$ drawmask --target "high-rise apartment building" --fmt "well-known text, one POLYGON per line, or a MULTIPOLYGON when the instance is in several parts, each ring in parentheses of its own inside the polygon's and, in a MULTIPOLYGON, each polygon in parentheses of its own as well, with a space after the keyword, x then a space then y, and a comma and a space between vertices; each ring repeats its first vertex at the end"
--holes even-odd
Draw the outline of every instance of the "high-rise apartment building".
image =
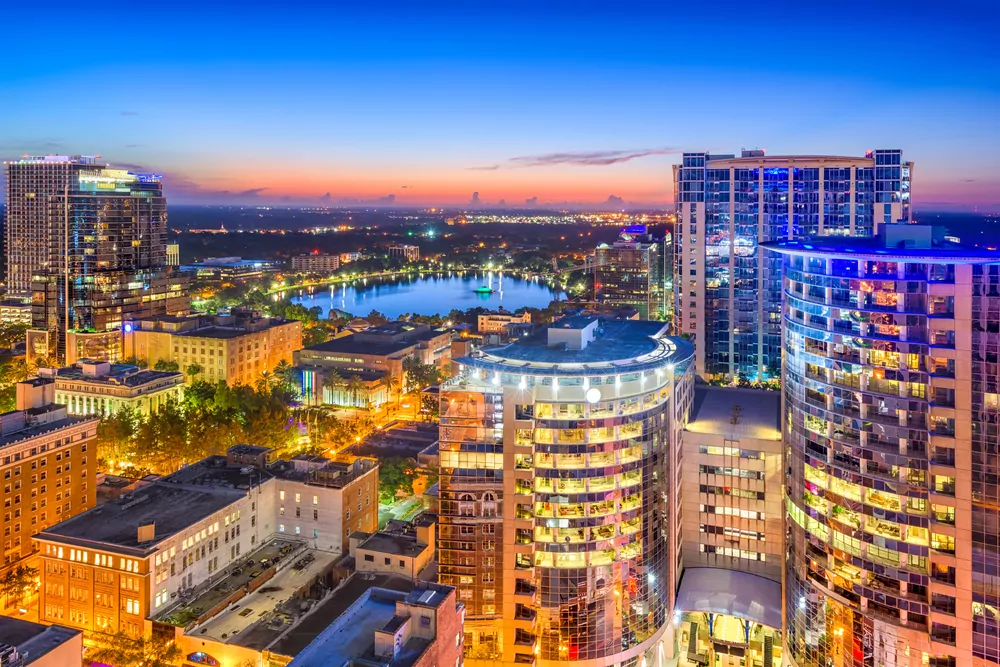
POLYGON ((693 392, 692 349, 684 340, 665 337, 666 323, 570 316, 504 347, 488 349, 453 362, 457 375, 441 386, 439 579, 459 589, 459 600, 466 605, 466 664, 518 664, 663 665, 673 646, 671 615, 679 559, 679 441, 693 392))
POLYGON ((674 234, 674 299, 676 332, 690 335, 696 344, 696 374, 707 379, 777 379, 781 360, 781 260, 761 247, 760 243, 826 235, 872 237, 876 223, 910 221, 910 185, 914 164, 903 161, 901 150, 874 150, 861 157, 811 156, 765 156, 764 151, 743 151, 742 156, 684 153, 681 164, 674 167, 676 214, 674 234))
POLYGON ((647 232, 645 226, 640 225, 624 229, 618 240, 610 245, 601 243, 595 250, 595 300, 600 304, 612 307, 630 306, 636 308, 641 319, 661 319, 666 315, 664 275, 665 263, 662 241, 656 240, 647 232))
POLYGON ((6 233, 8 291, 14 294, 31 294, 33 335, 29 336, 29 357, 52 357, 70 364, 81 356, 115 360, 120 353, 120 339, 106 332, 120 332, 126 320, 163 313, 188 313, 190 306, 184 281, 179 274, 167 267, 166 234, 166 205, 158 175, 138 174, 99 165, 96 158, 76 156, 28 157, 8 164, 8 223, 6 233))
POLYGON ((798 667, 892 665, 899 667, 976 667, 1000 664, 1000 457, 1000 329, 1000 253, 948 242, 933 227, 885 224, 875 238, 784 240, 766 246, 784 260, 784 388, 788 532, 785 602, 787 652, 798 667))

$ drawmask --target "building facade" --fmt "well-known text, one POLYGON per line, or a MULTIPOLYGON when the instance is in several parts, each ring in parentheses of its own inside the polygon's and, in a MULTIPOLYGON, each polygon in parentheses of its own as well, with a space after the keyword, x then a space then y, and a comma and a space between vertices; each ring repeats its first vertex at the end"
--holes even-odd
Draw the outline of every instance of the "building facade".
POLYGON ((78 362, 73 366, 62 368, 39 368, 38 379, 54 384, 54 402, 66 406, 69 414, 102 416, 114 414, 125 407, 139 414, 148 416, 171 401, 179 403, 183 400, 184 374, 180 372, 145 370, 133 365, 115 364, 87 360, 78 362))
POLYGON ((231 315, 180 317, 166 316, 144 319, 136 322, 124 334, 124 348, 128 357, 142 359, 150 368, 158 361, 174 362, 189 379, 201 379, 213 383, 224 380, 231 386, 238 384, 255 385, 264 371, 272 372, 281 361, 292 364, 294 353, 302 347, 302 322, 264 317, 253 311, 234 311, 231 315), (190 372, 193 367, 200 372, 194 374, 190 372))
POLYGON ((681 164, 674 167, 676 214, 674 233, 674 286, 675 333, 691 335, 696 345, 696 374, 706 379, 777 379, 781 361, 781 259, 765 250, 761 243, 813 236, 832 235, 858 237, 873 236, 876 223, 910 221, 910 187, 914 163, 903 161, 900 150, 875 150, 862 157, 806 156, 765 156, 764 151, 743 151, 742 156, 684 153, 681 164))
POLYGON ((293 271, 304 273, 331 273, 339 269, 340 263, 340 256, 333 254, 304 254, 292 258, 291 265, 293 271))
POLYGON ((347 553, 347 535, 358 530, 373 531, 377 528, 378 466, 373 460, 332 461, 316 458, 266 464, 266 449, 244 445, 231 448, 226 457, 211 457, 59 524, 40 530, 35 538, 41 563, 40 622, 55 622, 87 632, 124 633, 134 636, 149 632, 148 620, 165 615, 191 595, 235 574, 230 569, 238 562, 250 568, 248 557, 273 544, 288 544, 294 553, 310 550, 329 553, 331 559, 347 553))
POLYGON ((4 569, 31 555, 33 534, 63 520, 92 508, 96 501, 97 456, 96 441, 98 419, 70 416, 64 407, 51 403, 54 397, 51 385, 29 380, 16 386, 16 410, 0 415, 0 465, 4 480, 4 569))
POLYGON ((435 365, 444 372, 450 363, 452 335, 450 329, 400 321, 365 329, 296 351, 294 363, 301 373, 301 392, 306 401, 312 404, 330 404, 363 407, 377 406, 391 399, 405 387, 404 359, 415 358, 424 364, 435 365), (391 388, 385 377, 389 377, 397 388, 391 388))
POLYGON ((395 258, 400 259, 406 262, 416 262, 420 259, 419 246, 403 244, 390 245, 388 250, 390 258, 395 258))
POLYGON ((512 313, 501 308, 499 311, 490 311, 477 315, 477 329, 480 334, 494 333, 499 334, 505 333, 508 324, 530 324, 531 320, 531 314, 526 311, 520 314, 512 313))
POLYGON ((640 319, 662 319, 667 315, 664 277, 665 261, 662 241, 652 239, 643 225, 623 230, 618 240, 610 245, 602 244, 597 247, 595 254, 595 299, 598 304, 614 308, 629 306, 638 310, 640 319))
POLYGON ((459 373, 441 387, 441 401, 438 563, 440 582, 455 586, 466 609, 466 665, 558 664, 603 665, 632 664, 661 665, 672 649, 670 614, 677 576, 680 430, 690 406, 692 388, 691 349, 683 340, 666 338, 663 322, 611 321, 579 316, 560 320, 536 335, 456 361, 459 373))
MULTIPOLYGON (((31 293, 33 329, 46 335, 33 335, 29 356, 53 357, 71 364, 78 357, 68 344, 68 333, 119 332, 127 319, 164 313, 187 313, 190 309, 185 280, 166 264, 166 206, 159 175, 138 174, 99 165, 94 158, 51 156, 24 159, 8 164, 8 195, 9 223, 7 227, 8 279, 10 294, 31 293)), ((117 359, 114 345, 92 351, 117 359)))
POLYGON ((885 225, 874 239, 781 241, 767 246, 784 260, 784 418, 786 443, 788 556, 785 595, 787 653, 799 667, 826 665, 924 667, 986 666, 1000 663, 1000 555, 997 544, 1000 497, 997 423, 1000 419, 1000 331, 1000 253, 943 241, 933 228, 914 225, 885 225))

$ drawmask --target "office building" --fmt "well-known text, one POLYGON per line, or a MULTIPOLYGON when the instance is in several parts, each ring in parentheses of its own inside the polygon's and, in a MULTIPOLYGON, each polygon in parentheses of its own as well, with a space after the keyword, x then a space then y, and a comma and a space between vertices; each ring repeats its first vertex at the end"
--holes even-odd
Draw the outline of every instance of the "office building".
POLYGON ((339 255, 333 254, 320 254, 306 254, 293 257, 291 261, 292 270, 296 272, 305 273, 331 273, 339 269, 341 260, 339 255))
POLYGON ((408 592, 373 587, 321 633, 290 663, 288 667, 327 667, 333 665, 340 667, 449 667, 462 664, 464 605, 456 600, 454 587, 419 582, 408 592))
POLYGON ((414 245, 398 244, 390 245, 388 250, 390 258, 395 258, 403 260, 405 262, 415 262, 419 260, 420 255, 418 246, 414 245))
POLYGON ((219 285, 230 282, 242 283, 252 279, 260 278, 280 270, 282 263, 278 260, 244 259, 240 257, 219 257, 207 258, 199 262, 182 265, 179 269, 200 283, 214 285, 219 285))
POLYGON ((695 343, 697 376, 707 379, 764 381, 778 378, 781 360, 781 261, 776 255, 768 254, 760 243, 826 235, 858 237, 873 236, 876 223, 910 221, 910 186, 914 164, 903 161, 900 150, 875 150, 862 157, 810 156, 765 156, 763 151, 743 151, 742 156, 684 153, 681 165, 675 166, 676 220, 673 237, 675 258, 673 283, 675 333, 690 335, 695 343))
MULTIPOLYGON (((124 632, 136 637, 147 630, 150 619, 168 626, 186 627, 194 620, 207 621, 269 580, 278 586, 278 574, 306 586, 347 552, 347 536, 359 530, 373 532, 377 525, 378 466, 372 459, 328 460, 311 456, 268 464, 268 449, 243 445, 231 448, 226 456, 211 457, 66 521, 47 528, 34 535, 41 564, 40 621, 64 624, 88 632, 124 632)), ((225 640, 227 632, 203 625, 205 637, 225 640)))
POLYGON ((413 357, 425 364, 432 364, 446 371, 451 359, 451 333, 449 329, 402 321, 397 321, 365 329, 296 351, 294 364, 301 372, 302 394, 308 404, 329 404, 362 407, 377 406, 393 398, 393 393, 383 380, 387 375, 395 380, 405 389, 404 360, 413 357), (337 382, 332 384, 327 378, 334 378, 337 382))
POLYGON ((143 360, 150 368, 158 361, 173 362, 190 379, 200 379, 213 383, 224 380, 231 386, 239 384, 254 386, 264 371, 272 371, 282 361, 292 364, 294 352, 302 347, 302 322, 266 317, 255 311, 234 310, 231 314, 218 316, 200 315, 187 317, 161 316, 139 320, 126 327, 124 345, 127 357, 143 360), (192 367, 199 372, 192 373, 192 367))
POLYGON ((663 319, 666 315, 666 294, 664 280, 665 259, 663 251, 662 241, 653 238, 642 224, 623 230, 618 240, 611 244, 600 244, 595 251, 595 300, 599 305, 614 308, 629 306, 635 308, 642 319, 663 319))
POLYGON ((33 554, 31 536, 40 530, 93 507, 96 499, 97 453, 96 442, 98 419, 70 416, 63 405, 53 405, 54 392, 51 384, 32 380, 16 384, 16 410, 0 415, 0 461, 4 482, 4 540, 3 569, 33 554))
POLYGON ((69 414, 102 416, 114 414, 123 408, 127 408, 142 416, 152 414, 171 401, 179 403, 183 400, 184 374, 180 372, 145 370, 130 364, 112 364, 104 361, 82 360, 72 366, 63 368, 38 368, 38 382, 51 384, 54 388, 54 403, 66 406, 69 414))
POLYGON ((82 632, 58 625, 45 625, 11 617, 0 617, 0 664, 4 667, 63 667, 79 664, 84 650, 82 632))
POLYGON ((508 329, 508 325, 515 324, 531 324, 531 312, 513 313, 502 308, 496 311, 488 311, 477 316, 477 327, 478 333, 483 334, 493 333, 496 334, 504 334, 508 329))
POLYGON ((840 664, 909 667, 980 667, 1000 663, 1000 555, 997 538, 1000 521, 1000 435, 1000 373, 998 367, 1000 304, 1000 252, 945 241, 939 230, 923 225, 882 225, 876 238, 784 240, 766 246, 784 261, 784 389, 788 532, 785 601, 787 651, 798 667, 840 664))
POLYGON ((28 341, 28 358, 47 357, 70 363, 81 357, 116 359, 120 348, 106 332, 118 333, 129 318, 165 313, 185 313, 190 310, 185 282, 166 265, 166 207, 159 176, 109 168, 86 156, 26 157, 8 164, 7 278, 9 294, 32 296, 32 333, 28 341))
POLYGON ((564 318, 526 338, 454 361, 459 373, 440 387, 439 582, 457 587, 459 600, 466 605, 465 665, 581 663, 662 666, 673 651, 671 614, 677 577, 680 435, 692 398, 691 348, 684 340, 665 337, 666 323, 577 316, 564 318))

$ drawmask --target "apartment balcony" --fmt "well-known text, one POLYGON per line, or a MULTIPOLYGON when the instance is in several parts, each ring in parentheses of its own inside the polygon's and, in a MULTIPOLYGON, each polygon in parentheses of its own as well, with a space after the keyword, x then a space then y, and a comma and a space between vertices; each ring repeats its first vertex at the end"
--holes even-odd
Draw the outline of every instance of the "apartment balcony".
POLYGON ((515 607, 515 611, 513 617, 513 625, 516 630, 520 630, 533 632, 537 618, 537 613, 534 609, 519 603, 515 607))
POLYGON ((514 592, 515 600, 518 604, 531 605, 535 604, 537 593, 537 587, 527 579, 517 578, 515 580, 514 592))

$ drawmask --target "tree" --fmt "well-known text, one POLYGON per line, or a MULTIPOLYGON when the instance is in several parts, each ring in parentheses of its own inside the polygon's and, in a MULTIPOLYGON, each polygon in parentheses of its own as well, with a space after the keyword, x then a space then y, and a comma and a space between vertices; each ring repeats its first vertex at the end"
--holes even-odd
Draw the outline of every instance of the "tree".
POLYGON ((175 372, 179 370, 179 364, 175 361, 170 361, 162 359, 156 361, 153 367, 153 369, 158 371, 175 372))
POLYGON ((122 632, 112 634, 94 633, 95 646, 87 651, 86 659, 90 662, 107 664, 116 667, 179 667, 183 655, 179 646, 171 640, 155 636, 146 636, 134 637, 122 632))
POLYGON ((279 380, 281 382, 289 387, 293 387, 296 383, 298 379, 299 371, 287 361, 283 359, 278 362, 273 371, 274 374, 279 380))
POLYGON ((346 381, 346 389, 350 396, 354 405, 357 405, 360 397, 365 396, 365 402, 367 406, 367 386, 364 380, 359 375, 353 375, 346 381))
POLYGON ((322 383, 322 388, 331 392, 331 403, 334 402, 333 394, 346 385, 345 380, 336 369, 331 369, 325 373, 322 383))
POLYGON ((203 372, 203 368, 200 364, 192 363, 187 366, 186 372, 189 377, 194 378, 203 372))
POLYGON ((391 400, 394 395, 398 406, 400 395, 400 381, 397 376, 390 374, 386 374, 379 379, 379 384, 386 392, 387 400, 391 400))
POLYGON ((26 331, 30 327, 26 324, 6 323, 0 323, 0 347, 9 348, 13 347, 17 343, 26 340, 26 331))
POLYGON ((407 459, 400 457, 392 457, 381 461, 379 469, 379 495, 381 504, 389 504, 393 502, 400 491, 407 494, 413 494, 413 482, 415 475, 414 467, 407 459))
POLYGON ((38 569, 23 565, 19 565, 6 571, 0 579, 0 590, 4 595, 7 606, 19 606, 28 590, 35 586, 38 569))
POLYGON ((128 406, 124 406, 112 414, 103 416, 97 428, 97 458, 101 464, 113 468, 116 464, 120 466, 124 461, 128 461, 134 453, 135 438, 141 417, 134 409, 128 406))

